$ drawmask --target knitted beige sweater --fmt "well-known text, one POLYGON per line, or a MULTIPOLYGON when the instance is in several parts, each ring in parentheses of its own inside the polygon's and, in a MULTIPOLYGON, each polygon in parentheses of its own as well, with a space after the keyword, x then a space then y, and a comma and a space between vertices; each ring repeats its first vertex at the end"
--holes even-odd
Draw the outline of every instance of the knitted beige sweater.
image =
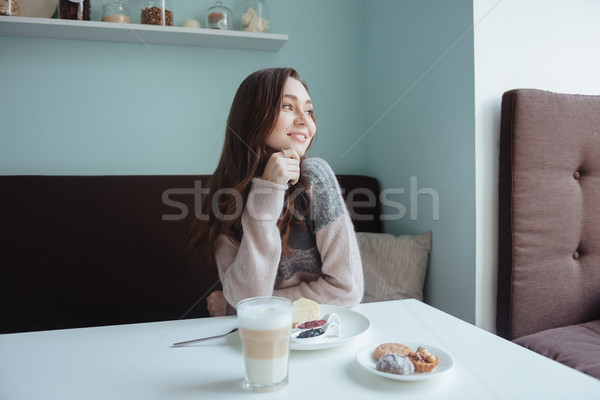
MULTIPOLYGON (((336 178, 328 163, 315 157, 303 160, 301 171, 310 184, 313 200, 304 229, 296 228, 291 231, 289 243, 294 253, 287 257, 282 255, 281 237, 276 223, 283 210, 285 192, 289 187, 254 177, 242 219, 243 237, 238 247, 224 235, 219 236, 215 245, 215 255, 225 298, 229 304, 235 306, 239 300, 249 297, 268 295, 280 296, 295 300, 302 297, 311 299, 319 303, 349 307, 359 303, 363 295, 363 277, 361 260, 355 233, 336 178)), ((291 194, 306 197, 305 191, 291 194)))

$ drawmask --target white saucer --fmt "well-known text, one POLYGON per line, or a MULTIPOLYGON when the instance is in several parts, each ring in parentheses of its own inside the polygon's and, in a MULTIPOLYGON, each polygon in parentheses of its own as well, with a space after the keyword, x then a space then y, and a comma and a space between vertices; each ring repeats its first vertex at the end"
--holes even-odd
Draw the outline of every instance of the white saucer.
POLYGON ((290 342, 290 346, 291 350, 319 350, 339 346, 357 338, 367 332, 370 327, 370 322, 368 318, 358 312, 342 307, 326 305, 320 305, 320 314, 323 315, 330 313, 335 313, 340 317, 341 323, 341 335, 338 337, 325 337, 320 340, 315 340, 311 339, 304 343, 297 341, 290 342))
POLYGON ((368 371, 376 375, 391 379, 403 381, 417 381, 435 378, 448 372, 453 368, 454 364, 453 358, 449 354, 442 350, 433 346, 427 344, 410 342, 406 342, 394 340, 393 343, 401 343, 410 347, 415 351, 420 345, 439 357, 440 362, 433 371, 425 373, 416 372, 411 375, 400 375, 379 371, 376 368, 377 361, 374 355, 375 349, 381 344, 386 342, 380 342, 363 347, 357 354, 356 358, 359 364, 368 371))

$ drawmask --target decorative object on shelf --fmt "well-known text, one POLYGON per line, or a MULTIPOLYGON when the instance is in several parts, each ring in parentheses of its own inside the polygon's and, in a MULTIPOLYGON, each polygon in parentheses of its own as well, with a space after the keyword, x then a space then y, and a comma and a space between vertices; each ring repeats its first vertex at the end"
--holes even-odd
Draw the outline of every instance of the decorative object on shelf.
POLYGON ((6 16, 0 16, 0 36, 7 36, 27 38, 61 39, 141 44, 152 44, 217 48, 251 50, 274 52, 280 51, 289 39, 288 35, 268 33, 258 34, 249 32, 201 29, 184 29, 180 27, 169 27, 154 25, 103 23, 99 21, 82 22, 52 18, 29 18, 6 16))
POLYGON ((173 12, 169 9, 171 9, 171 4, 170 0, 147 0, 145 6, 141 12, 141 24, 158 25, 169 26, 173 26, 173 12))
POLYGON ((266 0, 249 0, 247 6, 247 11, 242 16, 241 21, 244 26, 243 30, 249 32, 268 32, 269 28, 269 23, 268 6, 266 0))
POLYGON ((182 27, 195 28, 201 28, 201 26, 200 22, 195 19, 191 18, 190 19, 186 19, 182 24, 182 27))
POLYGON ((18 16, 19 14, 19 4, 17 0, 0 0, 0 15, 13 16, 18 16))
POLYGON ((90 21, 90 0, 59 0, 59 19, 83 20, 90 21))
POLYGON ((206 11, 207 19, 207 26, 209 29, 232 30, 234 29, 233 22, 233 15, 231 10, 223 5, 222 1, 218 1, 206 11))
POLYGON ((104 4, 103 8, 103 12, 102 21, 106 22, 123 23, 130 23, 131 21, 128 8, 122 3, 118 1, 115 1, 110 3, 104 4))
MULTIPOLYGON (((19 7, 19 16, 26 17, 50 18, 54 15, 58 8, 59 0, 17 0, 19 7)), ((0 5, 4 0, 0 0, 0 5)))

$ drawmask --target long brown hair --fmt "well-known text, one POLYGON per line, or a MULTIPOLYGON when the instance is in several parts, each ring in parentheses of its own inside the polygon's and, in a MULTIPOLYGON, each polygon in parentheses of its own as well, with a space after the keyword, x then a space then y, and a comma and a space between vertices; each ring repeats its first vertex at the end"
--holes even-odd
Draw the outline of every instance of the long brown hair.
MULTIPOLYGON (((201 214, 209 217, 206 221, 197 221, 191 242, 195 245, 208 242, 208 250, 214 258, 214 245, 219 234, 226 234, 233 243, 239 244, 242 238, 241 213, 246 204, 252 179, 261 176, 270 156, 277 150, 269 148, 266 143, 280 112, 283 96, 283 89, 288 78, 293 78, 301 82, 308 92, 307 85, 293 68, 269 68, 252 73, 241 83, 233 100, 226 126, 225 139, 219 163, 207 184, 209 191, 203 197, 201 214), (222 189, 231 190, 230 195, 221 195, 222 189), (215 198, 215 192, 220 194, 215 198)), ((299 181, 286 192, 284 212, 277 224, 281 233, 283 254, 289 254, 291 250, 287 243, 293 224, 303 225, 309 207, 304 207, 299 203, 307 201, 301 196, 289 196, 291 190, 302 188, 311 196, 308 183, 301 173, 299 181)))

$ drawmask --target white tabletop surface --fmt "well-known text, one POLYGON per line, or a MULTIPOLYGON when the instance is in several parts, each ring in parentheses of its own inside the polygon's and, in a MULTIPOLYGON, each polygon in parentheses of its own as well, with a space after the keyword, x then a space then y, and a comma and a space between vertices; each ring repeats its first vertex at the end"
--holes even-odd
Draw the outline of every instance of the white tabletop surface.
POLYGON ((236 317, 225 317, 15 334, 0 335, 0 399, 59 399, 63 400, 116 399, 247 399, 252 396, 274 399, 377 399, 381 398, 428 399, 600 399, 600 381, 541 356, 415 300, 360 304, 353 309, 369 318, 372 326, 365 334, 341 346, 323 350, 290 352, 290 384, 279 392, 259 394, 246 392, 242 387, 244 368, 239 337, 235 334, 208 342, 180 348, 171 348, 172 343, 228 331, 236 325, 236 317), (416 342, 430 345, 449 353, 456 363, 450 372, 433 379, 416 382, 395 381, 371 374, 357 363, 356 354, 365 346, 389 341, 416 342))

